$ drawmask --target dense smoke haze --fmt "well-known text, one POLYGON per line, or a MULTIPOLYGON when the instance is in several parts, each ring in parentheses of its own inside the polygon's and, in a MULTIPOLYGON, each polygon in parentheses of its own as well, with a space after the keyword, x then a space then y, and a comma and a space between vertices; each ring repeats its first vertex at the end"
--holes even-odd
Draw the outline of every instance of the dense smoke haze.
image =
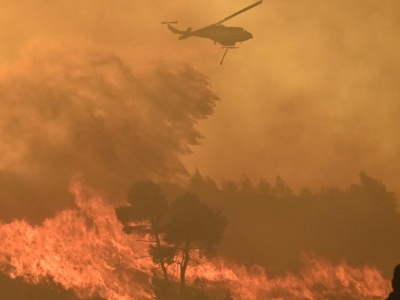
POLYGON ((201 124, 201 130, 206 137, 202 146, 194 148, 194 154, 186 158, 185 163, 192 173, 197 166, 203 173, 218 179, 239 178, 243 172, 252 179, 266 178, 271 180, 279 174, 298 190, 304 187, 318 189, 322 186, 345 186, 357 180, 357 174, 361 171, 373 174, 386 182, 390 189, 400 192, 398 182, 399 146, 398 137, 399 60, 398 56, 400 44, 398 34, 400 4, 395 1, 337 1, 322 3, 317 0, 299 2, 294 0, 270 1, 230 21, 226 25, 241 26, 253 33, 254 39, 243 43, 239 49, 229 52, 223 67, 219 66, 223 51, 208 40, 190 39, 182 41, 161 25, 161 21, 179 21, 177 27, 184 30, 188 27, 198 28, 210 24, 247 5, 250 1, 226 2, 192 2, 170 1, 161 4, 143 3, 135 1, 60 1, 56 2, 41 0, 16 2, 3 0, 0 31, 0 62, 17 61, 26 44, 39 37, 45 37, 52 40, 61 37, 83 38, 128 51, 138 58, 146 57, 155 60, 165 59, 189 62, 204 72, 209 77, 216 93, 223 100, 212 119, 201 124))
MULTIPOLYGON (((171 204, 181 193, 192 192, 206 205, 220 212, 228 222, 214 255, 196 254, 188 269, 188 281, 195 291, 206 291, 203 299, 342 299, 383 299, 390 290, 389 281, 394 265, 400 262, 399 218, 400 172, 400 105, 400 73, 399 2, 374 0, 356 1, 285 0, 269 1, 230 21, 225 25, 242 26, 251 32, 254 38, 229 51, 223 65, 219 65, 224 50, 208 40, 191 38, 180 42, 160 21, 180 21, 176 26, 182 30, 210 25, 253 2, 249 0, 186 2, 176 0, 160 3, 121 0, 55 1, 44 0, 22 1, 0 0, 0 238, 0 297, 9 297, 13 289, 21 291, 16 300, 37 299, 106 299, 115 300, 152 299, 156 290, 153 280, 160 270, 147 249, 149 234, 128 235, 113 209, 126 204, 130 189, 135 183, 148 180, 157 183, 171 204)), ((178 281, 177 262, 169 266, 173 283, 178 281)))
POLYGON ((190 153, 188 146, 198 144, 201 136, 195 126, 196 120, 203 119, 212 113, 216 97, 209 88, 206 77, 184 63, 170 66, 160 63, 142 71, 143 63, 128 65, 124 59, 110 50, 101 50, 98 45, 84 45, 62 41, 54 43, 44 40, 31 45, 23 55, 23 59, 2 70, 0 85, 1 101, 1 173, 3 217, 31 217, 36 212, 42 214, 63 207, 68 191, 68 185, 74 175, 80 174, 87 182, 115 198, 123 199, 131 183, 140 179, 167 180, 178 180, 187 173, 178 156, 190 153), (33 208, 28 203, 35 203, 33 208))
POLYGON ((197 165, 203 173, 219 179, 239 178, 243 173, 255 180, 266 177, 272 181, 277 174, 285 179, 298 191, 305 186, 315 190, 328 186, 339 186, 344 187, 357 180, 358 172, 363 171, 381 178, 393 190, 399 193, 399 119, 399 61, 400 42, 398 34, 400 6, 396 1, 297 1, 269 1, 240 19, 232 20, 232 24, 242 25, 253 33, 254 39, 245 43, 237 50, 229 52, 222 71, 213 70, 207 73, 211 77, 213 85, 223 101, 210 121, 202 124, 202 131, 207 138, 188 160, 193 171, 197 165))

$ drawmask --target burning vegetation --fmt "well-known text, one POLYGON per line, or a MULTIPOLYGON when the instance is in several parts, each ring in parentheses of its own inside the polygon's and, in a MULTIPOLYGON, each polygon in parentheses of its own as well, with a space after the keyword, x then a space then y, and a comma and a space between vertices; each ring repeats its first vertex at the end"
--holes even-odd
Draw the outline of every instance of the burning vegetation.
MULTIPOLYGON (((71 188, 76 201, 76 209, 67 209, 44 221, 41 225, 33 226, 22 220, 0 225, 2 244, 0 251, 0 265, 3 273, 31 284, 45 284, 58 287, 58 296, 51 299, 67 299, 65 293, 80 299, 95 297, 119 300, 128 299, 382 299, 390 291, 390 284, 376 267, 363 266, 355 267, 344 261, 334 263, 314 255, 299 255, 302 267, 296 272, 278 274, 263 264, 237 264, 241 257, 238 252, 244 242, 248 249, 253 248, 247 239, 242 241, 241 232, 230 231, 238 225, 228 209, 222 210, 229 222, 216 210, 201 202, 197 196, 186 193, 168 200, 159 186, 149 182, 135 184, 129 195, 129 206, 122 206, 116 209, 94 191, 75 181, 71 188), (231 254, 224 243, 228 233, 222 239, 222 231, 225 225, 228 232, 234 235, 227 240, 231 244, 235 240, 237 249, 231 248, 231 254), (216 254, 210 255, 220 239, 221 244, 216 254)), ((235 192, 226 187, 217 189, 221 194, 227 192, 240 198, 240 191, 244 192, 242 187, 235 192)), ((194 176, 191 189, 199 188, 199 177, 194 176)), ((248 201, 235 203, 243 208, 249 205, 248 201)), ((169 185, 169 195, 180 191, 177 186, 175 192, 169 185)), ((248 258, 262 262, 262 257, 253 256, 248 258)), ((268 240, 268 231, 258 233, 268 240)), ((246 230, 254 230, 250 222, 246 230)), ((270 190, 278 199, 284 199, 270 190)), ((287 256, 282 249, 282 259, 287 256)), ((292 247, 300 247, 293 242, 292 247)))
POLYGON ((116 210, 118 219, 123 222, 124 226, 123 230, 127 233, 139 232, 143 234, 148 234, 150 246, 148 251, 154 264, 158 265, 162 271, 162 281, 154 275, 153 280, 157 299, 175 299, 179 298, 190 299, 193 291, 187 288, 186 281, 187 269, 190 263, 197 260, 213 251, 215 246, 222 239, 222 230, 226 222, 220 213, 209 208, 198 199, 195 195, 187 193, 179 196, 172 203, 168 204, 166 198, 162 193, 160 187, 151 182, 143 182, 135 185, 131 190, 129 197, 130 206, 120 207, 116 210), (168 270, 170 266, 175 264, 178 268, 180 287, 179 293, 174 291, 168 270), (141 221, 145 223, 137 225, 141 221))
POLYGON ((133 63, 120 53, 97 45, 36 43, 24 53, 24 59, 0 71, 1 112, 0 125, 0 203, 1 209, 0 244, 0 298, 5 299, 40 299, 98 299, 121 300, 157 299, 212 300, 250 300, 281 299, 306 300, 383 299, 390 291, 389 276, 394 265, 398 263, 400 222, 394 194, 386 190, 386 185, 364 173, 360 173, 360 181, 346 189, 329 188, 316 192, 305 190, 296 194, 279 176, 273 184, 263 180, 256 184, 244 177, 239 181, 226 181, 219 184, 197 172, 190 179, 181 160, 202 137, 196 126, 197 122, 211 115, 218 98, 210 88, 207 77, 186 64, 159 64, 144 67, 140 62, 133 63), (77 171, 83 180, 74 179, 69 194, 65 187, 77 171))

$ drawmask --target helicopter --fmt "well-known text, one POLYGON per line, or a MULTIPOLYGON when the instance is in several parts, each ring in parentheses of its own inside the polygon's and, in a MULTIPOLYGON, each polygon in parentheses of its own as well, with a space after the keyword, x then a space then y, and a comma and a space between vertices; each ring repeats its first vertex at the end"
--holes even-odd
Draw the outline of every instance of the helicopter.
POLYGON ((161 24, 166 24, 171 32, 175 33, 180 35, 179 40, 186 39, 190 37, 198 37, 210 39, 215 42, 213 44, 219 43, 223 49, 226 49, 224 54, 220 63, 222 65, 228 50, 231 49, 237 49, 236 43, 246 41, 253 38, 252 34, 241 27, 228 27, 221 24, 236 16, 244 12, 261 4, 264 0, 260 0, 255 3, 244 8, 218 22, 204 27, 196 30, 192 30, 192 27, 187 28, 187 30, 179 30, 171 25, 178 23, 177 21, 167 22, 161 22, 161 24))

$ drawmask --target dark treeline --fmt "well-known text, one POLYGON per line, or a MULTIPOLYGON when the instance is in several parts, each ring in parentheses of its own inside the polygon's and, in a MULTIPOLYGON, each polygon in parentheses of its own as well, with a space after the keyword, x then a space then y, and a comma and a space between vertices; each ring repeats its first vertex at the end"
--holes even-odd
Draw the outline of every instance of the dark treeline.
MULTIPOLYGON (((370 265, 377 267, 389 278, 393 267, 400 259, 400 217, 396 212, 396 199, 394 194, 388 191, 382 183, 364 173, 360 173, 358 182, 345 189, 327 188, 315 193, 307 189, 295 194, 279 176, 273 184, 266 181, 261 181, 254 185, 246 176, 238 181, 225 181, 219 186, 215 181, 196 172, 192 177, 188 189, 208 205, 222 211, 228 221, 224 236, 218 248, 218 253, 229 260, 247 265, 256 264, 262 265, 272 274, 290 271, 295 272, 301 268, 302 264, 301 258, 303 254, 312 254, 326 258, 336 263, 344 259, 351 265, 356 267, 370 265)), ((180 187, 165 185, 163 190, 172 195, 180 193, 180 187)))

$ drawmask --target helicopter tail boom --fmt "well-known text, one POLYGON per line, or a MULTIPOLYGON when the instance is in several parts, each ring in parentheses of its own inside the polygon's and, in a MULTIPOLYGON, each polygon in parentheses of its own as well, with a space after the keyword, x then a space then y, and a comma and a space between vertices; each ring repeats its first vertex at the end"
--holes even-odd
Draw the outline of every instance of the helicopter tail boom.
POLYGON ((174 33, 176 34, 180 34, 181 36, 179 38, 180 40, 185 39, 191 36, 192 28, 192 27, 187 28, 187 30, 185 31, 179 30, 171 25, 171 24, 175 24, 179 22, 174 21, 172 22, 160 22, 167 25, 169 30, 174 33))
POLYGON ((186 39, 191 36, 192 29, 190 26, 185 32, 184 30, 182 34, 179 38, 179 40, 186 39))

